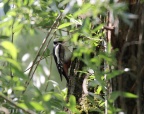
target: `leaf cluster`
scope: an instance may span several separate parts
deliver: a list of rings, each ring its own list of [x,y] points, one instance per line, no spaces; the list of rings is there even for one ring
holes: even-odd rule
[[[60,89],[61,84],[59,84],[53,80],[50,80],[52,72],[52,59],[46,59],[51,56],[51,49],[50,43],[53,38],[62,38],[68,46],[74,48],[73,59],[77,58],[82,61],[85,65],[81,71],[77,71],[88,75],[91,74],[88,78],[88,88],[90,95],[86,97],[85,108],[80,108],[81,112],[92,112],[96,111],[102,113],[104,112],[104,104],[105,100],[108,100],[109,113],[114,113],[119,111],[112,105],[119,95],[130,98],[136,98],[136,96],[130,93],[124,92],[113,92],[109,95],[110,99],[107,98],[107,82],[113,78],[124,72],[115,69],[117,66],[117,62],[115,56],[117,50],[111,51],[111,45],[107,44],[105,25],[107,25],[107,17],[108,11],[112,12],[113,20],[117,19],[119,17],[130,24],[129,17],[125,15],[126,5],[122,3],[118,3],[106,1],[94,0],[87,1],[77,0],[29,0],[3,0],[0,4],[3,4],[3,10],[5,14],[0,19],[0,65],[1,63],[0,72],[0,107],[5,107],[8,112],[14,110],[14,113],[28,113],[30,114],[35,113],[46,114],[51,113],[66,114],[67,112],[76,113],[80,113],[79,108],[79,104],[77,104],[75,96],[71,95],[68,102],[65,101],[67,92]],[[36,35],[40,34],[39,37],[45,37],[45,39],[41,38],[41,44],[36,45],[35,42],[40,42]],[[21,49],[22,45],[18,43],[24,40],[23,44],[25,49],[25,54]],[[32,61],[27,62],[28,58],[32,58]],[[92,73],[87,71],[91,68]],[[29,49],[34,52],[29,53]],[[51,89],[47,91],[48,86]],[[48,38],[48,42],[44,43]],[[55,76],[55,69],[53,73]],[[23,71],[27,68],[27,71]]]

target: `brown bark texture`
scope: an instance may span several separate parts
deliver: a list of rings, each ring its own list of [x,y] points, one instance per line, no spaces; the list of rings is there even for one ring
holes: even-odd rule
[[[120,91],[129,92],[137,95],[138,97],[139,98],[135,99],[120,97],[116,100],[115,105],[116,107],[120,108],[127,114],[144,114],[144,4],[136,3],[138,4],[131,4],[130,3],[128,12],[134,14],[138,15],[138,18],[136,19],[132,19],[132,24],[127,25],[124,21],[120,20],[119,21],[119,31],[117,35],[112,35],[111,40],[113,48],[113,49],[117,49],[119,50],[117,54],[118,65],[118,69],[121,70],[128,68],[131,70],[118,76],[112,80],[112,85],[113,91]]]

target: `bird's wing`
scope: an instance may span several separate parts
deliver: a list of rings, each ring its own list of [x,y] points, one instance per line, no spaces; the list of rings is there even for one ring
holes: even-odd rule
[[[72,52],[67,46],[63,47],[65,48],[65,52],[64,59],[65,62],[69,61],[71,58],[73,53]]]

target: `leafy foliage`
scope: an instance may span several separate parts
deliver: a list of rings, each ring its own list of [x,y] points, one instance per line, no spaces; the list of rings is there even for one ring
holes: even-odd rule
[[[125,21],[129,21],[126,17],[122,17],[124,13],[125,8],[125,4],[121,3],[111,3],[107,1],[93,0],[82,2],[82,0],[73,1],[65,0],[22,0],[24,1],[16,0],[11,1],[9,0],[2,0],[3,8],[5,15],[3,15],[0,21],[0,31],[1,33],[0,38],[1,42],[0,47],[0,62],[1,66],[0,71],[0,107],[5,107],[9,112],[14,110],[14,113],[44,113],[42,114],[52,113],[65,114],[67,110],[64,109],[69,109],[72,113],[80,113],[80,109],[78,111],[76,99],[72,94],[69,99],[68,104],[65,99],[66,99],[67,92],[61,89],[61,84],[52,80],[56,80],[51,75],[55,76],[55,71],[51,70],[52,66],[51,59],[49,59],[51,55],[51,47],[50,43],[52,38],[64,38],[64,40],[73,45],[76,49],[73,55],[80,60],[84,62],[85,66],[81,72],[87,73],[88,69],[92,69],[94,72],[88,79],[89,85],[89,89],[91,88],[95,90],[91,91],[91,95],[87,97],[86,102],[86,108],[81,109],[81,111],[97,111],[103,114],[104,110],[104,105],[105,99],[107,83],[106,82],[120,74],[125,71],[120,71],[113,69],[118,66],[115,57],[116,50],[110,52],[111,46],[105,46],[104,44],[106,41],[106,31],[103,29],[106,24],[107,11],[112,11],[114,18],[121,16]],[[109,101],[110,113],[113,113],[117,111],[117,109],[113,110],[112,104],[121,93],[119,92],[111,92]],[[122,95],[125,97],[136,98],[136,96],[130,93],[124,92]],[[24,69],[28,69],[25,72]],[[43,41],[43,36],[45,38]],[[103,67],[106,65],[108,67]]]

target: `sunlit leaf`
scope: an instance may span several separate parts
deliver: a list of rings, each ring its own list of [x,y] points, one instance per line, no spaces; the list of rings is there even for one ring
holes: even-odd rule
[[[17,14],[14,10],[9,10],[11,11],[7,12],[7,15],[14,16],[18,15]]]
[[[122,94],[124,97],[131,98],[138,98],[138,96],[132,93],[126,92],[122,92]]]
[[[13,77],[13,79],[12,77],[13,81],[17,82],[18,80],[19,82],[19,78],[17,77]],[[11,78],[10,75],[9,78]]]
[[[24,103],[18,103],[18,106],[22,107],[20,108],[28,109],[27,105]]]
[[[98,93],[99,95],[102,90],[102,87],[100,86],[98,86],[98,89],[96,91],[97,95]]]
[[[51,95],[49,94],[47,94],[43,96],[44,101],[49,101],[51,99]]]
[[[85,4],[84,6],[83,4],[83,8],[74,13],[74,15],[72,16],[76,17],[82,14],[86,14],[92,6],[91,4]]]
[[[15,59],[17,58],[17,52],[18,52],[15,46],[14,47],[14,43],[13,45],[12,43],[7,41],[3,41],[1,44],[8,52],[14,60]]]
[[[40,103],[33,101],[31,101],[30,104],[38,111],[44,110],[44,108]]]
[[[76,32],[73,36],[72,40],[76,45],[78,38],[79,34],[77,33]]]
[[[63,101],[64,100],[62,95],[58,93],[53,92],[52,94],[51,92],[51,95],[56,97],[58,100]]]
[[[72,25],[72,23],[63,23],[65,24],[61,24],[58,28],[59,29],[65,28],[66,27]]]
[[[74,96],[72,94],[69,99],[70,107],[71,110],[74,111],[75,111],[76,105],[76,100]]]
[[[76,100],[74,96],[72,95],[71,94],[69,101],[71,105],[75,106],[76,104]]]
[[[20,64],[16,61],[12,59],[8,58],[3,59],[7,61],[10,63],[11,63],[11,65],[19,70],[21,69]]]
[[[14,26],[13,31],[15,32],[20,31],[23,27],[24,25],[19,23],[18,25]]]
[[[14,90],[22,91],[25,90],[25,87],[21,86],[17,86],[13,88],[15,89]]]
[[[124,92],[119,91],[115,91],[111,93],[111,96],[109,100],[113,102],[114,101],[120,96],[122,96],[128,98],[137,98],[137,95],[133,94],[134,93]]]

